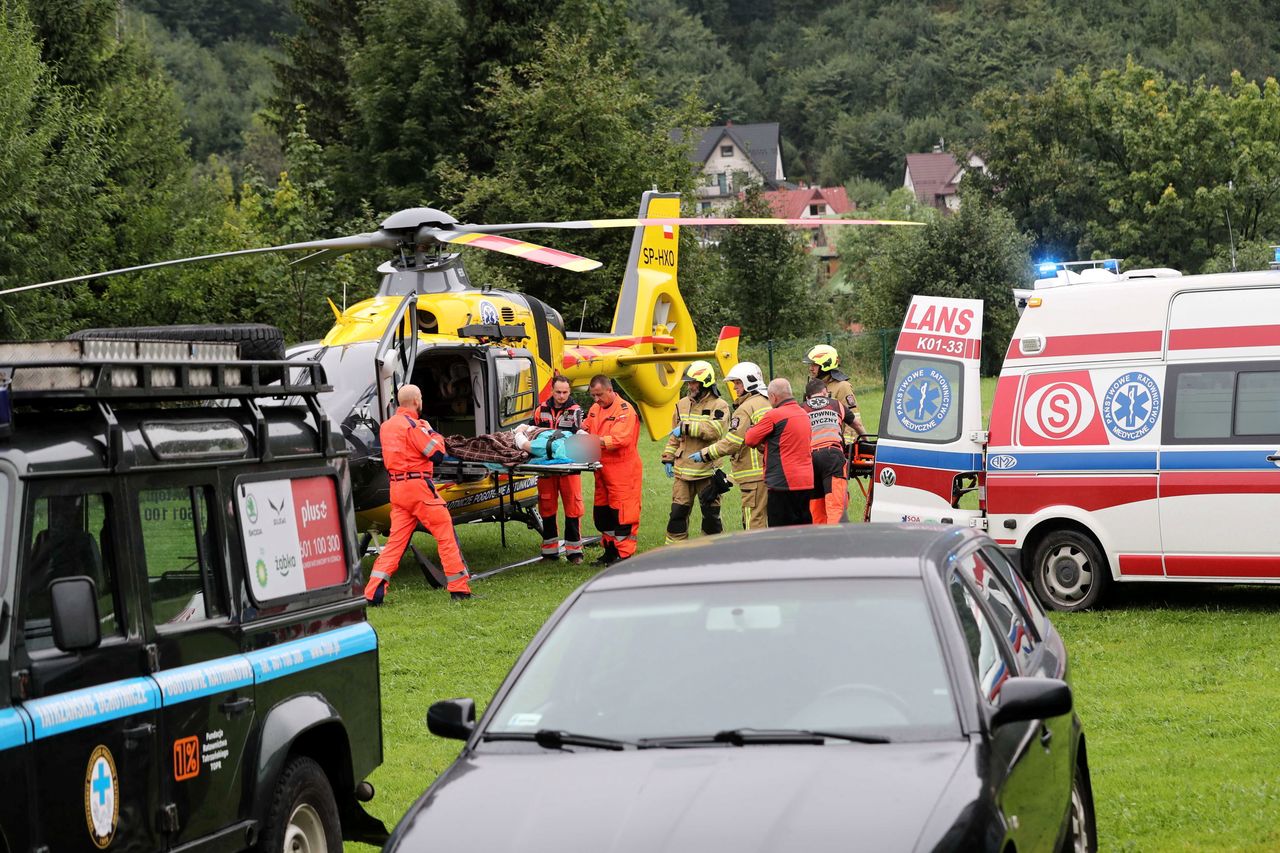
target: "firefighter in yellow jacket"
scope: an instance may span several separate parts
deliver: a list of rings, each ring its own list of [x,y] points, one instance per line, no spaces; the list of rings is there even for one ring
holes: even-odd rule
[[[693,461],[713,461],[729,456],[732,467],[732,478],[740,490],[744,529],[767,528],[767,489],[764,484],[763,459],[759,448],[746,447],[744,443],[746,433],[770,408],[761,369],[752,362],[739,362],[726,375],[726,382],[732,390],[736,407],[732,413],[727,434],[716,443],[694,454]]]
[[[729,407],[716,390],[714,370],[707,361],[693,361],[684,374],[686,394],[677,403],[672,428],[662,455],[662,460],[667,476],[674,479],[671,512],[667,528],[666,544],[687,539],[689,520],[695,497],[701,506],[703,532],[709,534],[720,533],[723,527],[720,515],[721,495],[714,487],[712,478],[717,466],[709,461],[693,461],[692,455],[723,438],[727,431],[730,418]]]

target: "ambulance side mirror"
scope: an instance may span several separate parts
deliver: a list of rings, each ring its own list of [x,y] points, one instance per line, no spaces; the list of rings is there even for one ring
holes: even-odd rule
[[[65,652],[73,652],[98,647],[100,640],[100,629],[96,587],[92,579],[84,575],[55,580],[49,584],[51,603],[51,619],[54,641],[57,648]]]

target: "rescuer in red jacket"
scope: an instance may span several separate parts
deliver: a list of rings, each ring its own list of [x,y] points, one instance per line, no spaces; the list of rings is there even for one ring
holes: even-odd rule
[[[419,523],[437,540],[440,559],[447,581],[447,588],[454,600],[470,598],[469,573],[459,545],[445,501],[439,496],[431,479],[435,462],[443,458],[445,447],[443,437],[432,429],[427,421],[419,417],[422,403],[421,393],[416,385],[404,385],[398,392],[399,409],[379,427],[383,460],[390,479],[391,513],[391,532],[373,567],[364,594],[370,604],[379,605],[383,602],[390,579],[398,568],[401,557]]]
[[[776,527],[812,523],[809,504],[814,481],[811,446],[812,431],[808,414],[795,400],[788,379],[778,378],[769,383],[768,396],[772,409],[747,431],[744,444],[749,447],[762,447],[764,455],[765,483],[769,493],[767,511],[769,527]]]
[[[637,449],[640,421],[637,411],[615,392],[610,378],[600,373],[591,379],[590,392],[594,401],[583,424],[584,431],[598,438],[601,446],[601,467],[596,473],[593,513],[594,524],[601,533],[604,554],[595,564],[606,565],[634,556],[641,508],[643,466]]]
[[[543,522],[543,540],[540,553],[545,560],[557,560],[559,555],[559,541],[557,525],[558,502],[563,502],[565,518],[564,550],[568,562],[576,564],[581,563],[583,558],[580,524],[584,509],[580,474],[540,475],[538,479],[539,513]],[[533,425],[571,434],[577,432],[582,428],[584,412],[571,396],[571,384],[567,378],[557,375],[552,379],[552,396],[534,411]]]

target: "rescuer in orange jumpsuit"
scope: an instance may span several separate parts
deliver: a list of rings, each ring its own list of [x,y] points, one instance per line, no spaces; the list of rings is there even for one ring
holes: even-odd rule
[[[558,502],[563,501],[565,516],[565,530],[564,549],[567,560],[574,565],[583,561],[580,524],[583,511],[580,474],[557,475],[543,475],[538,478],[539,512],[543,522],[543,539],[540,556],[545,560],[558,560],[560,547],[557,525]],[[571,397],[571,384],[567,378],[557,375],[552,379],[552,396],[535,409],[533,425],[572,434],[582,429],[583,410]]]
[[[387,587],[416,528],[420,522],[437,541],[440,560],[447,580],[447,588],[454,600],[470,599],[469,572],[460,548],[445,501],[439,496],[431,479],[435,462],[443,458],[445,447],[443,437],[432,429],[428,422],[419,417],[423,398],[416,385],[404,385],[398,392],[399,409],[380,426],[380,439],[384,463],[390,479],[391,513],[391,532],[373,567],[364,594],[370,604],[379,605],[383,602]]]
[[[601,446],[601,467],[596,473],[593,513],[595,525],[601,534],[605,554],[594,564],[607,565],[634,556],[641,508],[643,467],[637,448],[641,420],[635,409],[615,392],[610,378],[600,373],[591,379],[590,392],[594,402],[583,423],[584,431],[598,438]]]
[[[846,411],[841,403],[828,396],[827,387],[823,380],[815,378],[807,384],[804,408],[809,416],[812,434],[811,443],[814,473],[814,491],[809,505],[814,524],[837,524],[844,520],[848,494],[847,468],[841,427],[845,420]]]

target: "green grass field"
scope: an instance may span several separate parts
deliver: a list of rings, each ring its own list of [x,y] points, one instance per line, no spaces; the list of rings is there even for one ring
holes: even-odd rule
[[[1078,707],[1088,738],[1102,850],[1280,850],[1280,615],[1280,587],[1114,586],[1106,610],[1053,617],[1069,648]],[[443,592],[428,589],[416,568],[407,560],[391,588],[387,606],[369,612],[381,640],[384,763],[370,779],[379,791],[369,810],[391,827],[438,774],[456,757],[460,743],[430,736],[424,722],[426,708],[436,699],[470,695],[481,710],[542,622],[569,593],[596,570],[561,563],[525,566],[473,584],[481,599],[454,605]],[[460,528],[459,535],[474,572],[536,554],[539,538],[519,525],[508,525],[508,549],[502,550],[494,524]],[[641,550],[661,545],[669,504],[669,485],[658,462],[658,446],[644,438],[645,499],[640,536]],[[878,423],[879,389],[859,394],[868,425]],[[740,528],[736,492],[728,494],[723,511],[728,531]],[[861,518],[861,496],[853,489],[852,517]],[[984,408],[989,407],[993,383],[984,381]],[[429,538],[418,544],[434,555]]]

